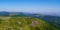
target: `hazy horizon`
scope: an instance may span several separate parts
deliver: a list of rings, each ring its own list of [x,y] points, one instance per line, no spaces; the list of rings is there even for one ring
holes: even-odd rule
[[[0,0],[0,11],[15,12],[26,12],[33,13],[37,13],[48,14],[59,15],[60,11],[60,0]]]

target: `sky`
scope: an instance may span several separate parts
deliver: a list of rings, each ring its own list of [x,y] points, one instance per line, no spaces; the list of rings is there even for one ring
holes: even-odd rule
[[[4,11],[13,12],[25,12],[36,13],[49,14],[54,14],[55,15],[60,13],[60,0],[0,0],[0,11]]]

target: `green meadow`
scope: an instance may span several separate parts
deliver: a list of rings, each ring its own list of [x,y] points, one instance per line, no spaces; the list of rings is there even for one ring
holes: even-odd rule
[[[0,17],[0,30],[57,30],[59,29],[46,22],[40,19],[31,17]]]

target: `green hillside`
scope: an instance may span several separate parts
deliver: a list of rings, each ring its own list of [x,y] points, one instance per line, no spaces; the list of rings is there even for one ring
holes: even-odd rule
[[[0,17],[0,30],[59,30],[57,28],[46,22],[42,20],[36,18],[28,17]]]

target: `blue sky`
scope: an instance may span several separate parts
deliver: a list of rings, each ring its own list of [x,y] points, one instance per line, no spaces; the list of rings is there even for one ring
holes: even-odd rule
[[[4,11],[13,12],[27,12],[36,13],[40,13],[47,14],[49,13],[54,14],[52,13],[56,14],[59,14],[60,12],[60,0],[0,0],[0,11]]]

